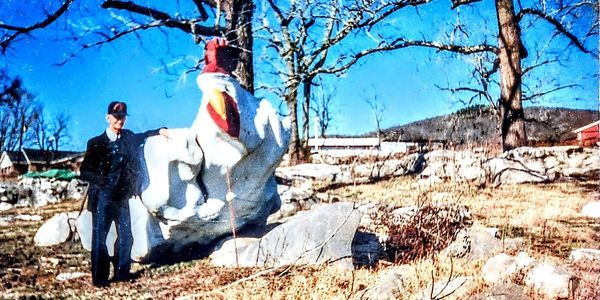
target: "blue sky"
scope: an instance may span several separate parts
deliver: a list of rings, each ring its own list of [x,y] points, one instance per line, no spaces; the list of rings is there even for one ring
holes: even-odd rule
[[[184,60],[188,64],[202,57],[202,47],[193,44],[190,36],[171,29],[167,37],[158,31],[143,32],[141,42],[134,38],[126,38],[100,48],[84,50],[62,67],[53,65],[75,49],[72,43],[54,41],[58,34],[53,30],[43,30],[19,41],[7,54],[1,57],[0,66],[9,70],[9,75],[21,77],[26,88],[36,95],[49,115],[63,112],[71,117],[69,132],[71,137],[68,148],[83,151],[87,139],[101,132],[105,127],[106,106],[112,100],[122,100],[128,103],[130,112],[127,127],[135,131],[142,131],[163,126],[173,128],[190,126],[199,106],[201,94],[195,83],[196,73],[191,73],[187,77],[168,75],[160,69],[164,64]],[[464,60],[448,54],[413,48],[371,57],[363,61],[341,77],[329,76],[323,78],[324,87],[337,90],[333,101],[334,120],[329,133],[346,134],[360,134],[375,130],[374,114],[364,99],[376,97],[385,108],[382,117],[384,128],[451,112],[462,107],[457,96],[441,91],[435,85],[452,87],[469,76],[470,64]],[[542,79],[530,81],[550,84],[555,77],[580,84],[578,88],[554,94],[539,101],[535,105],[558,106],[585,109],[598,109],[598,83],[597,79],[598,61],[591,56],[569,51],[563,65],[541,69],[532,75]],[[449,3],[443,2],[445,9],[433,7],[418,11],[423,19],[432,20],[424,25],[429,30],[436,24],[455,21],[447,16],[452,13],[447,7]],[[0,20],[18,20],[24,23],[35,16],[35,12],[8,15],[11,9],[17,9],[15,0],[0,4]],[[543,47],[536,38],[525,31],[527,48]],[[547,51],[564,51],[564,41],[558,40],[543,49]],[[392,31],[406,25],[399,21],[386,30]],[[549,27],[541,29],[532,34],[549,34]],[[265,95],[278,107],[280,100],[270,95]],[[265,61],[256,60],[254,66],[260,70]],[[55,26],[66,26],[63,21]],[[176,69],[183,70],[181,62]]]

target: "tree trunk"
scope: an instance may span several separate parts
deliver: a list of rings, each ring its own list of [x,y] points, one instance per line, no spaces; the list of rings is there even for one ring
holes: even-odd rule
[[[308,142],[310,130],[310,119],[309,119],[311,92],[311,80],[307,79],[307,80],[303,81],[303,120],[302,124],[303,134],[303,138],[302,145],[303,149],[308,149]]]
[[[527,139],[525,129],[524,113],[522,106],[522,98],[521,81],[522,77],[521,62],[521,45],[519,29],[515,19],[513,0],[496,0],[496,7],[499,31],[499,44],[500,52],[498,56],[500,64],[500,72],[501,76],[500,81],[501,90],[500,105],[502,117],[501,131],[502,137],[503,151],[507,151],[527,144]]]
[[[297,94],[296,89],[292,89],[290,93],[285,96],[285,100],[287,104],[289,113],[290,114],[291,134],[290,140],[288,148],[289,161],[290,165],[294,165],[298,164],[301,160],[301,147],[298,129],[297,104]]]
[[[229,16],[228,31],[228,40],[235,41],[234,44],[244,50],[240,53],[240,61],[235,72],[237,75],[241,85],[253,95],[254,91],[253,51],[253,40],[252,27],[253,5],[252,1],[246,0],[231,0],[231,5],[225,5],[225,13]]]

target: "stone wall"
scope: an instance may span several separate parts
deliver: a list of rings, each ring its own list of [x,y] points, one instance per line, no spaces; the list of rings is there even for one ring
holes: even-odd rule
[[[73,179],[69,181],[44,178],[22,178],[15,183],[5,182],[0,183],[0,210],[6,210],[13,207],[36,206],[42,206],[52,203],[56,203],[65,199],[82,200],[85,196],[87,188],[87,184],[77,179]]]

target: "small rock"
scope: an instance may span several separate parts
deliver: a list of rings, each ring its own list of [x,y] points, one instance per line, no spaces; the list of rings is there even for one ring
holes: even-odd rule
[[[581,214],[586,217],[595,218],[600,218],[600,201],[594,201],[585,205],[582,209],[582,210]]]
[[[576,262],[583,260],[592,260],[599,261],[600,263],[600,250],[594,249],[587,249],[581,248],[583,249],[575,249],[571,251],[569,258],[571,261]]]
[[[38,215],[28,215],[24,214],[26,215],[18,215],[14,218],[16,219],[24,221],[41,221],[42,219],[42,217]]]
[[[13,208],[13,205],[9,203],[5,202],[0,202],[0,211],[5,211]]]
[[[78,272],[73,272],[71,273],[62,273],[58,275],[57,275],[56,279],[59,281],[64,281],[74,279],[88,275],[86,273]]]

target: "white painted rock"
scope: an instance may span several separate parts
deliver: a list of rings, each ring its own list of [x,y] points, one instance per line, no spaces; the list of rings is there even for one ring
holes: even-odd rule
[[[528,272],[525,279],[525,285],[530,287],[535,290],[546,295],[547,297],[552,299],[559,298],[567,298],[571,295],[570,290],[572,275],[566,270],[547,262],[543,262],[538,265]]]
[[[13,205],[9,203],[5,202],[0,202],[0,211],[5,211],[10,209],[13,208]]]
[[[58,275],[57,274],[56,280],[59,281],[65,281],[74,279],[82,277],[87,275],[86,273],[78,272],[74,272],[70,273],[62,273]]]
[[[85,250],[91,251],[92,235],[92,213],[85,209],[84,209],[79,216],[76,221],[76,230],[79,236],[82,245]],[[112,223],[107,236],[106,243],[108,252],[111,257],[114,253],[114,245],[117,237],[115,224]],[[134,252],[132,249],[132,255]]]
[[[594,201],[585,205],[582,209],[582,210],[581,214],[586,217],[595,218],[600,218],[600,201]]]
[[[47,221],[39,228],[34,237],[35,245],[40,246],[49,246],[59,244],[64,242],[68,240],[71,235],[72,231],[71,226],[69,220],[70,216],[73,220],[76,216],[77,212],[72,212],[68,213],[61,213],[54,216]]]

